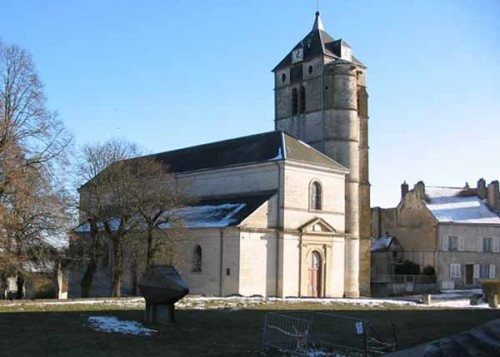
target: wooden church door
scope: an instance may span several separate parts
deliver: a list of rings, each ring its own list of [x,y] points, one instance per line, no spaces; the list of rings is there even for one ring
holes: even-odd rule
[[[309,290],[310,288],[309,295],[312,297],[321,297],[322,286],[321,285],[321,267],[322,267],[320,254],[317,252],[313,252],[310,254],[309,265]]]

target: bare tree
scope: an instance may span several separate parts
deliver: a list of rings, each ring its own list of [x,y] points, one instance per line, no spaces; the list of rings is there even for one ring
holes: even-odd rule
[[[88,263],[81,290],[87,292],[97,265],[99,241],[103,235],[110,240],[113,254],[112,296],[120,296],[123,271],[124,244],[126,243],[131,265],[136,274],[144,261],[148,264],[152,263],[156,257],[174,253],[173,240],[161,228],[175,226],[171,212],[185,202],[180,194],[174,178],[169,173],[164,164],[155,160],[153,156],[145,156],[128,159],[138,155],[139,151],[135,145],[121,141],[112,140],[102,145],[89,145],[84,148],[80,170],[87,181],[80,189],[80,209],[82,213],[81,219],[90,223],[90,250]]]
[[[139,173],[139,183],[134,188],[138,190],[132,193],[136,196],[137,213],[141,220],[140,234],[141,238],[138,242],[145,245],[145,260],[146,266],[155,263],[157,258],[166,261],[172,260],[172,251],[174,248],[172,244],[175,235],[179,235],[179,231],[182,223],[175,214],[177,209],[186,205],[193,200],[180,193],[180,187],[166,166],[159,162],[155,161],[151,158],[145,157],[136,163]]]
[[[90,242],[87,246],[88,251],[87,266],[81,284],[82,296],[89,296],[94,275],[97,269],[97,262],[102,244],[100,240],[102,236],[101,232],[103,229],[113,244],[113,279],[112,296],[120,296],[121,288],[121,277],[123,272],[122,253],[123,237],[132,229],[132,222],[129,222],[134,214],[130,200],[130,195],[126,187],[126,181],[130,181],[130,173],[127,169],[124,160],[141,154],[139,148],[134,144],[118,140],[111,140],[103,144],[90,144],[83,147],[78,170],[80,177],[87,181],[80,188],[80,202],[79,207],[81,214],[80,218],[88,222],[90,229]]]
[[[148,265],[160,263],[178,265],[181,261],[178,252],[178,244],[184,232],[181,221],[177,213],[179,208],[191,203],[193,199],[182,194],[181,189],[174,175],[169,172],[166,166],[150,157],[142,157],[135,163],[138,181],[131,193],[136,196],[135,202],[139,222],[133,233],[129,235],[127,242],[130,258],[130,263],[132,272],[134,293],[136,291],[139,272],[145,269]]]
[[[0,246],[2,253],[0,260],[0,267],[3,271],[12,270],[21,271],[27,262],[42,262],[49,251],[54,252],[46,245],[50,238],[63,234],[69,225],[67,198],[57,176],[66,160],[66,151],[71,141],[71,137],[55,114],[47,109],[42,83],[39,79],[30,55],[19,46],[9,46],[0,41]]]

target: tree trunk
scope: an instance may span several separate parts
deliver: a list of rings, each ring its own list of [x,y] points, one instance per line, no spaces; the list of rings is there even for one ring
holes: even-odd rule
[[[23,299],[24,295],[24,285],[25,281],[23,275],[19,273],[18,272],[17,285],[17,292],[16,299]]]
[[[131,265],[132,283],[132,295],[137,295],[138,287],[138,267],[137,258],[135,257],[133,257]]]
[[[81,288],[81,297],[84,298],[90,297],[90,293],[92,285],[93,278],[96,270],[97,265],[95,259],[91,258],[88,264],[85,272],[83,276],[80,284]]]
[[[81,297],[89,298],[92,286],[93,278],[97,269],[97,257],[99,246],[98,233],[98,229],[95,220],[89,220],[91,236],[91,242],[89,254],[89,261],[85,272],[80,283],[81,291]]]
[[[148,229],[147,234],[147,252],[146,267],[152,264],[153,260],[153,247],[152,249],[153,241],[153,233],[151,229]]]
[[[112,240],[113,242],[114,265],[113,269],[112,286],[112,297],[121,297],[121,282],[123,271],[122,248],[122,241],[120,236],[115,235]]]

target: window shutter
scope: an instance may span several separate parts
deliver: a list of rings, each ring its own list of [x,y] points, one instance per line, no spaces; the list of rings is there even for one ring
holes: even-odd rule
[[[458,251],[464,251],[465,249],[465,244],[464,237],[460,237],[462,236],[458,237]]]
[[[460,264],[452,263],[454,264],[450,264],[450,278],[460,278]]]
[[[480,275],[480,271],[479,264],[474,264],[473,278],[478,279]]]
[[[482,252],[483,250],[483,239],[478,237],[476,237],[476,251],[478,252]]]
[[[441,240],[442,244],[442,249],[443,251],[447,251],[448,249],[448,237],[443,236],[441,237],[442,241]]]
[[[494,237],[493,240],[492,244],[492,248],[493,252],[499,252],[500,250],[500,237]]]
[[[492,279],[494,279],[496,274],[495,272],[495,268],[496,268],[495,264],[490,264],[489,278]]]

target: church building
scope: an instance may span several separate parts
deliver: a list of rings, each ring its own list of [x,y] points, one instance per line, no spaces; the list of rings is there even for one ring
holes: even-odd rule
[[[317,12],[313,28],[284,58],[273,70],[275,78],[275,131],[151,155],[155,159],[167,165],[187,196],[194,197],[197,202],[182,210],[183,232],[178,249],[183,259],[178,269],[192,294],[223,296],[234,294],[273,296],[354,297],[369,293],[370,238],[370,187],[368,179],[368,167],[366,67],[353,56],[351,47],[343,39],[335,40],[325,32],[320,16]],[[102,266],[95,278],[92,295],[109,295],[111,288],[112,266]],[[70,274],[70,296],[78,296],[83,269],[75,263]],[[125,294],[135,291],[132,286],[136,280],[126,268],[121,288]],[[89,233],[83,222],[77,231],[80,239]]]

